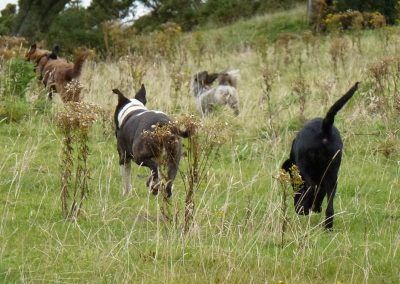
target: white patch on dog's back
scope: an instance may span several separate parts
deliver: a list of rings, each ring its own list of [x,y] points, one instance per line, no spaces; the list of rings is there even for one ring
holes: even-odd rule
[[[135,99],[131,99],[131,102],[124,106],[121,110],[118,115],[118,125],[120,128],[125,118],[131,113],[138,110],[147,110],[147,109],[140,101]]]

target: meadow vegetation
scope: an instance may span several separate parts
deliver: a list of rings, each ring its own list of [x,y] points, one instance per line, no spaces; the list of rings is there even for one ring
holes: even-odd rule
[[[24,88],[23,100],[28,106],[22,118],[13,123],[0,111],[0,276],[0,282],[148,282],[185,283],[189,282],[260,283],[397,283],[400,276],[400,150],[399,145],[400,87],[400,30],[396,27],[345,33],[338,31],[325,36],[316,36],[301,27],[305,22],[305,8],[297,8],[285,13],[291,21],[283,23],[284,13],[262,16],[218,29],[185,34],[172,30],[177,36],[154,35],[149,39],[132,38],[136,53],[105,61],[87,61],[81,79],[84,102],[94,104],[100,115],[85,134],[85,158],[91,175],[85,176],[85,198],[78,218],[65,220],[61,208],[62,162],[64,134],[57,119],[64,108],[57,96],[55,102],[47,105],[44,92],[36,80],[30,80]],[[165,206],[162,195],[154,197],[145,186],[149,171],[133,165],[133,194],[123,198],[112,116],[117,99],[110,90],[117,88],[133,97],[141,82],[146,85],[149,108],[164,111],[178,120],[189,113],[201,117],[189,92],[190,75],[202,70],[219,71],[229,68],[239,69],[242,75],[237,88],[240,100],[240,115],[236,118],[229,108],[220,108],[211,116],[201,120],[198,143],[208,143],[204,138],[217,127],[217,140],[220,144],[204,170],[204,178],[191,196],[191,228],[184,227],[187,214],[187,170],[193,168],[193,141],[185,141],[185,155],[180,166],[182,177],[175,180],[172,198],[168,207],[171,219],[166,219],[162,211]],[[295,215],[292,199],[293,191],[279,174],[280,166],[289,154],[290,144],[296,133],[306,119],[324,115],[328,108],[356,81],[362,81],[360,90],[336,118],[335,124],[341,131],[344,142],[343,159],[335,203],[336,213],[334,231],[328,232],[323,229],[324,214]],[[0,102],[10,95],[4,82],[10,78],[9,62],[2,62]],[[294,23],[292,33],[285,31],[290,23]],[[261,21],[265,30],[255,29]]]

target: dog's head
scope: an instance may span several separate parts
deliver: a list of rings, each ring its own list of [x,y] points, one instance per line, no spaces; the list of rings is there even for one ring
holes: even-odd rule
[[[192,79],[191,89],[195,96],[197,96],[199,92],[205,88],[209,88],[212,84],[218,77],[220,73],[213,73],[209,74],[207,71],[203,71],[194,75]]]
[[[42,57],[48,54],[49,52],[49,51],[42,49],[35,43],[30,46],[29,50],[25,53],[25,57],[26,61],[38,62],[37,61]]]
[[[209,74],[207,71],[203,71],[198,73],[193,78],[195,82],[201,85],[210,85],[218,78],[219,74],[217,73],[213,73]]]
[[[130,99],[125,96],[122,92],[117,89],[112,89],[113,93],[118,95],[118,101],[114,114],[114,121],[116,125],[116,129],[118,130],[119,129],[118,116],[119,112],[128,104],[136,100],[143,104],[144,105],[146,105],[147,101],[146,96],[146,90],[144,84],[142,84],[140,89],[139,89],[135,95],[134,99]]]

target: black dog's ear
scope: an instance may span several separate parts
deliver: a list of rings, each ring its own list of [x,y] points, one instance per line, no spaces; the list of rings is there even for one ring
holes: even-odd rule
[[[33,51],[37,49],[37,44],[35,43],[30,46],[30,50],[28,51]]]
[[[203,71],[198,73],[194,76],[194,80],[202,84],[204,83],[207,77],[208,73],[207,71]]]
[[[207,85],[211,85],[219,76],[219,73],[210,73],[212,74],[207,74],[205,81],[205,82]]]
[[[51,59],[57,59],[58,57],[58,55],[60,51],[60,47],[57,45],[55,45],[52,50],[51,54],[48,57]]]
[[[142,84],[141,87],[137,93],[136,92],[135,99],[136,99],[143,103],[143,105],[146,105],[147,101],[146,96],[146,90],[144,84]]]
[[[123,95],[122,92],[119,91],[119,89],[113,89],[112,92],[118,95],[118,103],[119,105],[128,103],[131,101]]]

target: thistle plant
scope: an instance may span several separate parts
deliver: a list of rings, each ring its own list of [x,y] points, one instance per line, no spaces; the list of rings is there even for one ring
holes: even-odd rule
[[[302,33],[302,40],[306,46],[306,53],[308,58],[313,58],[312,54],[314,53],[315,47],[317,43],[318,39],[316,36],[315,37],[311,31],[306,31]]]
[[[185,70],[183,66],[184,66],[183,62],[179,60],[178,62],[172,64],[171,67],[171,71],[169,72],[171,80],[171,91],[173,103],[174,106],[177,106],[177,104],[179,97],[182,93],[184,89],[185,85],[190,80],[190,76],[188,71]]]
[[[268,60],[268,48],[269,46],[268,41],[266,37],[257,37],[253,44],[255,50],[259,57],[262,63],[263,62],[267,62]]]
[[[389,81],[391,71],[390,68],[391,59],[385,58],[387,59],[382,59],[370,65],[369,66],[367,72],[368,76],[372,82],[375,98],[376,106],[378,106],[377,110],[382,111],[387,115],[388,108],[390,103],[389,102],[389,97],[385,92],[390,90],[389,87],[390,86]],[[397,78],[396,78],[394,82],[397,82]]]
[[[299,101],[299,114],[301,122],[305,121],[305,117],[304,113],[306,105],[306,95],[310,93],[310,88],[306,81],[303,77],[300,77],[294,81],[292,88],[293,93],[298,97]]]
[[[130,56],[127,58],[130,74],[130,76],[132,80],[134,89],[139,89],[141,85],[143,82],[143,78],[145,77],[147,70],[146,62],[142,56]]]
[[[184,222],[183,230],[186,235],[189,232],[192,225],[195,214],[195,194],[200,188],[206,177],[211,162],[224,142],[225,137],[223,133],[224,127],[217,123],[218,124],[207,125],[201,124],[199,120],[193,116],[185,116],[176,122],[178,126],[188,130],[191,134],[187,142],[187,150],[186,159],[187,165],[186,169],[180,172],[181,176],[183,180],[186,193],[185,199]]]
[[[290,33],[280,33],[275,43],[275,51],[279,50],[283,50],[284,56],[284,64],[288,64],[291,60],[292,54],[292,48],[291,44],[294,39],[296,38],[296,36]]]
[[[262,88],[263,94],[261,98],[261,106],[263,107],[266,101],[267,111],[266,109],[269,121],[270,126],[272,126],[272,117],[273,111],[271,103],[271,98],[272,88],[275,81],[277,77],[277,72],[269,66],[265,65],[262,70]]]
[[[344,70],[345,70],[345,57],[348,50],[348,44],[347,40],[343,37],[337,37],[332,40],[331,45],[329,51],[331,58],[333,66],[333,70],[335,75],[338,76],[338,65],[340,61]]]
[[[81,83],[78,80],[74,79],[65,84],[65,92],[63,95],[62,100],[65,102],[70,102],[68,101],[76,102],[80,102],[82,99],[81,95],[81,91],[83,87]]]
[[[88,135],[92,125],[95,122],[99,108],[97,106],[81,102],[67,102],[64,107],[64,110],[57,113],[56,122],[63,135],[63,140],[60,169],[62,170],[61,177],[61,206],[64,219],[75,219],[79,216],[83,204],[83,200],[87,197],[88,191],[88,180],[90,176],[87,162],[90,151],[88,145],[89,139]],[[74,149],[76,153],[76,159],[74,159]],[[72,174],[75,166],[75,175]]]

